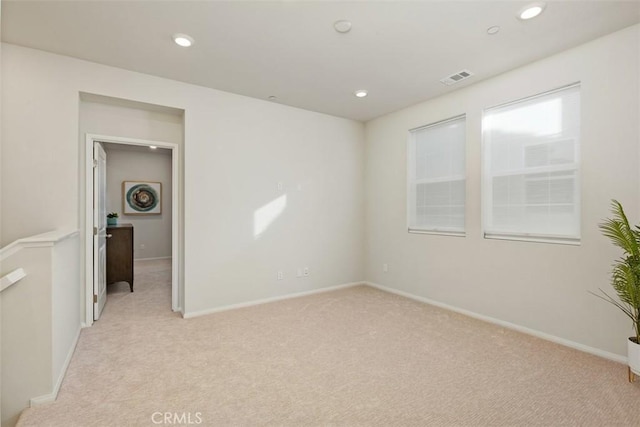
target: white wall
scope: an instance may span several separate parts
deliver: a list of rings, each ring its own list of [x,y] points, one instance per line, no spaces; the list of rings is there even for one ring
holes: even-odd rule
[[[1,391],[2,399],[2,426],[13,426],[22,411],[31,404],[50,402],[54,400],[75,347],[80,331],[80,296],[79,249],[80,245],[78,232],[73,230],[58,230],[20,240],[0,250],[0,277],[18,268],[23,268],[27,276],[3,291],[0,297],[3,318],[1,336],[3,342]]]
[[[85,133],[174,143],[182,147],[183,143],[183,116],[184,112],[180,109],[170,108],[85,93],[80,93],[80,109],[79,128],[81,143],[85,140]]]
[[[187,224],[185,241],[188,248],[185,259],[187,311],[205,310],[211,307],[363,280],[363,147],[363,125],[357,122],[243,98],[229,96],[218,108],[226,114],[214,114],[206,109],[186,111],[185,213]],[[286,206],[260,236],[253,235],[258,217],[270,203],[286,194]],[[206,135],[216,131],[196,146],[189,144],[190,132]],[[294,278],[296,269],[305,266],[310,267],[310,278]],[[284,271],[284,281],[275,280],[278,269]],[[193,284],[199,292],[188,292]],[[282,182],[283,189],[278,191],[278,182]],[[247,105],[252,106],[248,115]]]
[[[3,145],[2,168],[2,237],[4,242],[64,225],[85,229],[80,207],[84,205],[84,145],[78,142],[79,122],[79,93],[83,92],[171,107],[184,110],[184,298],[186,312],[195,312],[225,305],[363,280],[363,169],[364,127],[361,123],[196,86],[16,46],[4,44],[2,48],[2,129]],[[288,198],[285,210],[258,239],[254,235],[254,213],[285,192]],[[298,266],[310,266],[312,276],[302,279],[293,277]],[[285,280],[276,280],[277,270],[285,271]],[[277,182],[283,182],[283,191],[278,191]]]
[[[626,338],[631,332],[629,321],[613,307],[589,294],[599,288],[609,289],[609,267],[618,252],[600,233],[596,225],[607,216],[611,197],[620,200],[637,224],[640,204],[638,180],[639,136],[639,26],[634,26],[603,38],[441,97],[366,123],[366,276],[372,282],[602,350],[622,355],[626,354]],[[481,109],[560,87],[577,81],[581,81],[582,111],[581,169],[582,189],[582,241],[580,246],[572,246],[483,239],[481,225]],[[461,114],[467,113],[467,209],[465,238],[406,233],[406,145],[409,129]],[[389,273],[382,273],[382,263],[389,263]]]
[[[116,144],[105,144],[107,156],[107,209],[110,213],[114,211],[119,213],[119,223],[131,223],[134,227],[134,258],[139,259],[171,257],[171,232],[172,218],[171,211],[172,165],[171,150],[142,148],[143,151],[127,149],[129,147]],[[158,182],[162,184],[162,209],[160,214],[148,215],[124,215],[123,210],[123,194],[122,185],[123,181],[137,181]]]
[[[3,291],[0,298],[3,320],[0,335],[2,339],[2,375],[1,386],[2,426],[13,426],[17,420],[21,411],[28,406],[31,398],[51,393],[53,385],[52,376],[52,282],[51,278],[52,264],[51,247],[35,247],[25,249],[2,261],[2,275],[22,267],[28,273],[24,279]]]
[[[53,250],[52,259],[52,276],[51,280],[52,288],[51,301],[52,323],[52,384],[56,387],[60,386],[67,366],[73,353],[80,331],[81,320],[80,313],[81,299],[81,283],[84,284],[80,277],[80,241],[79,234],[77,233],[55,244]]]

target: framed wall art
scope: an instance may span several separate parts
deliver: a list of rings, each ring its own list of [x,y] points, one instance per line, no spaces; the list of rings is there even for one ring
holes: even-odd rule
[[[161,214],[162,210],[162,184],[158,182],[130,181],[123,181],[123,213],[126,215],[148,215]]]

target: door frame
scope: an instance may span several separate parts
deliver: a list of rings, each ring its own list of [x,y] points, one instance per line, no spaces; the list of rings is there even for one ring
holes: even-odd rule
[[[93,199],[94,195],[93,180],[93,154],[94,144],[99,142],[125,145],[152,146],[171,150],[172,164],[172,186],[171,190],[172,206],[172,248],[171,252],[172,258],[172,297],[171,310],[176,311],[182,311],[182,304],[180,300],[180,285],[179,280],[180,276],[179,247],[182,240],[180,203],[181,197],[181,183],[179,170],[180,160],[180,154],[179,145],[175,143],[93,134],[86,133],[85,138],[85,206],[84,212],[85,226],[84,232],[85,236],[85,302],[85,325],[90,327],[93,323],[93,295],[94,291],[93,260]]]
[[[108,236],[106,230],[108,225],[106,215],[107,215],[106,202],[107,198],[106,189],[107,158],[106,151],[102,143],[94,142],[93,147],[93,213],[92,217],[93,221],[93,271],[93,293],[94,295],[93,314],[94,321],[99,319],[105,304],[107,296],[106,279],[106,248]]]

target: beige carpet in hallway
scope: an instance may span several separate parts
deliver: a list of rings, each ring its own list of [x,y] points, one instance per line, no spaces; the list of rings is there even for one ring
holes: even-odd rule
[[[57,402],[24,411],[19,426],[154,426],[163,417],[153,413],[177,413],[178,419],[206,426],[323,426],[528,426],[532,425],[639,426],[640,383],[631,384],[626,381],[627,367],[548,342],[364,286],[325,293],[184,320],[171,312],[168,263],[153,262],[137,266],[135,293],[129,294],[124,286],[110,294],[103,318],[91,328],[83,330]]]

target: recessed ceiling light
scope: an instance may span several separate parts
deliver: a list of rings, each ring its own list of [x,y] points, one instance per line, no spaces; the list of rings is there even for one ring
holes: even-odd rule
[[[487,29],[487,33],[490,35],[494,35],[498,33],[500,31],[500,27],[498,26],[492,26]]]
[[[546,6],[546,4],[542,2],[534,3],[528,5],[519,11],[518,15],[519,19],[523,20],[527,20],[536,17],[542,13]]]
[[[363,98],[367,96],[368,94],[367,90],[358,90],[354,92],[354,95],[359,98]]]
[[[149,148],[153,150],[157,149],[158,147],[154,145],[150,145]]]
[[[351,21],[345,20],[339,20],[334,23],[334,28],[337,32],[342,33],[346,33],[350,31],[352,26],[352,25]]]
[[[272,101],[276,101],[277,99],[277,97],[273,95],[272,95],[268,97],[268,100]]]
[[[194,43],[194,39],[188,35],[180,33],[178,33],[173,35],[173,39],[175,43],[182,47],[189,47]]]

